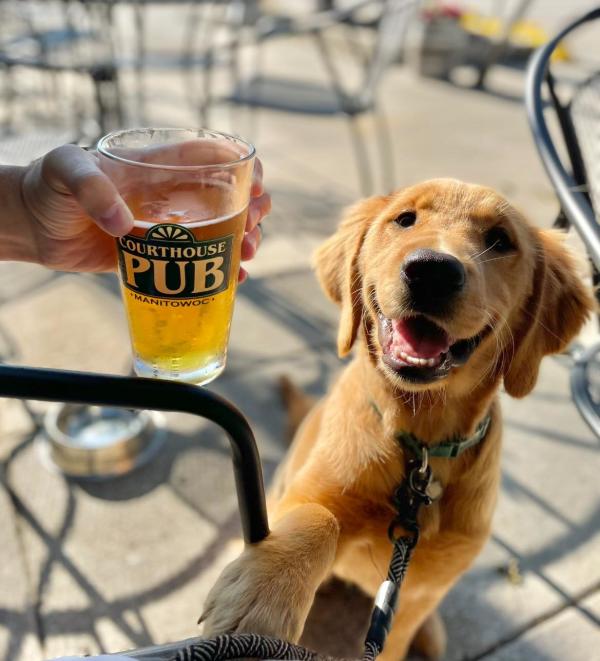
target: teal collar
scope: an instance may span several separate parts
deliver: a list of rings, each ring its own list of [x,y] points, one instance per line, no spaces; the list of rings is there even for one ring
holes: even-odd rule
[[[418,438],[409,432],[401,431],[396,433],[395,437],[404,448],[408,450],[418,459],[422,461],[424,448],[426,448],[429,457],[454,458],[459,456],[468,449],[473,447],[481,442],[486,436],[491,420],[489,412],[479,423],[474,433],[470,437],[458,436],[452,437],[436,444],[429,445],[424,443]],[[371,401],[371,405],[380,418],[382,418],[382,414],[375,403]]]

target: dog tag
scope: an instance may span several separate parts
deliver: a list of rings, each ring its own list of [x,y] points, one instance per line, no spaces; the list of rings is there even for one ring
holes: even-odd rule
[[[426,489],[426,493],[429,498],[433,501],[438,500],[441,496],[443,492],[443,487],[439,480],[434,477],[430,482]]]

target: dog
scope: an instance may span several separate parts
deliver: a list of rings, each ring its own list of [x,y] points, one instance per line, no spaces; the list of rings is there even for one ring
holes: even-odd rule
[[[497,394],[502,383],[507,394],[519,398],[528,394],[536,384],[541,358],[563,350],[579,331],[595,304],[559,231],[537,229],[493,189],[443,178],[358,202],[346,215],[336,232],[316,252],[316,273],[325,292],[341,309],[337,346],[340,356],[346,356],[356,343],[356,353],[326,397],[315,405],[303,420],[272,488],[269,507],[273,531],[264,542],[246,547],[239,558],[226,567],[206,600],[203,618],[207,635],[233,631],[255,632],[296,641],[300,636],[317,588],[332,573],[374,595],[386,574],[392,551],[387,532],[395,511],[390,498],[405,476],[406,449],[396,438],[405,431],[428,447],[454,438],[470,438],[486,419],[485,438],[455,458],[431,457],[429,463],[441,495],[419,514],[420,536],[401,590],[400,604],[381,659],[403,659],[412,641],[427,658],[442,658],[446,636],[436,607],[476,557],[489,536],[500,481],[501,417]]]

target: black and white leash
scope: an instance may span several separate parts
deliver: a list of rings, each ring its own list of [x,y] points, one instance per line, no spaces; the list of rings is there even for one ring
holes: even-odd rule
[[[397,607],[399,590],[406,574],[413,550],[419,538],[418,514],[422,505],[428,505],[433,501],[428,492],[432,478],[427,449],[423,448],[420,458],[408,459],[405,479],[395,492],[393,498],[396,514],[389,527],[388,534],[393,547],[387,578],[381,585],[377,593],[366,638],[362,661],[374,661],[383,649],[386,638],[390,630]],[[226,661],[230,659],[256,658],[261,659],[311,661],[335,661],[334,657],[325,656],[279,639],[255,634],[225,634],[191,644],[182,649],[169,661]]]

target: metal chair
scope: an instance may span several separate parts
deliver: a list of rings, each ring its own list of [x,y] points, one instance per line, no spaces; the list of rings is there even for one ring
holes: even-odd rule
[[[600,19],[600,6],[573,21],[534,54],[528,67],[525,98],[529,123],[542,161],[561,205],[561,211],[554,226],[566,229],[573,227],[583,242],[590,260],[597,299],[600,303],[600,223],[600,72],[593,72],[571,87],[569,97],[565,102],[549,65],[553,53],[563,39],[574,32],[581,26]],[[575,404],[592,431],[600,438],[600,340],[588,349],[572,351],[574,362],[571,374],[571,390]],[[562,159],[549,130],[545,115],[544,88],[548,91],[550,106],[556,115],[567,157]]]
[[[327,116],[341,114],[348,119],[362,190],[365,194],[373,193],[374,185],[366,142],[357,124],[358,118],[372,112],[376,127],[384,187],[388,191],[395,185],[393,169],[392,139],[377,102],[378,86],[386,69],[398,59],[402,50],[408,23],[420,3],[416,0],[360,0],[338,7],[332,3],[325,3],[325,9],[297,17],[284,15],[260,14],[254,3],[250,3],[252,15],[244,19],[244,24],[250,27],[250,39],[255,48],[255,74],[242,80],[234,58],[233,81],[233,92],[224,100],[232,104],[294,113]],[[329,84],[325,85],[289,79],[278,79],[263,75],[260,70],[260,49],[263,43],[277,37],[303,36],[308,35],[314,38]],[[346,86],[327,34],[334,26],[343,26],[353,54],[361,62],[362,74],[360,82],[351,90]],[[371,28],[374,32],[374,46],[366,53],[356,35],[360,28]]]
[[[64,126],[65,113],[72,122],[73,142],[92,132],[88,125],[90,115],[80,91],[82,78],[90,80],[93,91],[97,127],[88,139],[94,138],[122,122],[122,113],[110,27],[112,2],[99,5],[78,0],[57,0],[50,2],[21,1],[13,2],[3,0],[0,4],[0,19],[4,27],[0,47],[0,68],[4,73],[4,103],[6,110],[5,128],[9,131],[22,130],[23,117],[15,127],[14,112],[19,96],[15,73],[25,71],[38,73],[36,94],[43,104],[42,112],[45,125],[52,106],[61,100],[64,106],[54,110]],[[32,103],[21,103],[20,109],[31,110]],[[66,81],[75,77],[75,85]]]
[[[14,107],[18,88],[13,79],[13,72],[25,69],[40,72],[52,82],[52,91],[46,96],[47,105],[66,94],[58,92],[58,80],[70,74],[87,76],[92,80],[99,135],[130,120],[124,117],[123,97],[133,99],[135,122],[144,123],[148,72],[173,70],[185,76],[184,85],[191,107],[200,108],[201,124],[205,125],[205,107],[212,94],[213,73],[215,68],[230,56],[233,37],[224,40],[217,38],[224,32],[235,34],[245,0],[0,0],[0,16],[6,37],[0,40],[0,66],[5,72],[5,107]],[[160,52],[152,48],[148,33],[152,8],[159,5],[177,9],[184,33],[180,42],[174,40],[172,51],[164,52],[162,41]],[[90,113],[76,107],[80,99],[71,95],[72,101],[69,112],[75,108],[76,124],[86,124]],[[123,35],[124,15],[117,12],[123,7],[129,7],[133,26]],[[124,79],[129,88],[122,84],[124,73],[133,74]],[[154,95],[151,102],[155,105],[160,95]]]
[[[230,440],[234,473],[243,534],[246,543],[256,543],[264,539],[269,532],[260,459],[252,431],[243,415],[229,402],[204,388],[181,383],[156,380],[42,369],[37,369],[0,365],[0,397],[76,403],[132,409],[147,409],[190,413],[208,419],[222,428]],[[159,645],[124,653],[141,661],[167,661],[175,656],[176,652],[197,639],[166,645]]]
[[[119,67],[131,69],[135,72],[134,83],[138,117],[144,123],[145,84],[148,72],[172,70],[179,72],[184,78],[185,89],[190,107],[198,109],[201,126],[208,126],[207,109],[213,94],[214,71],[217,66],[229,63],[233,44],[250,0],[86,0],[90,2],[109,2],[132,7],[134,25],[132,58],[119,58]],[[175,50],[169,53],[153,51],[148,34],[152,6],[163,6],[178,8],[183,22],[183,35]],[[224,39],[219,39],[223,33],[228,33]]]

